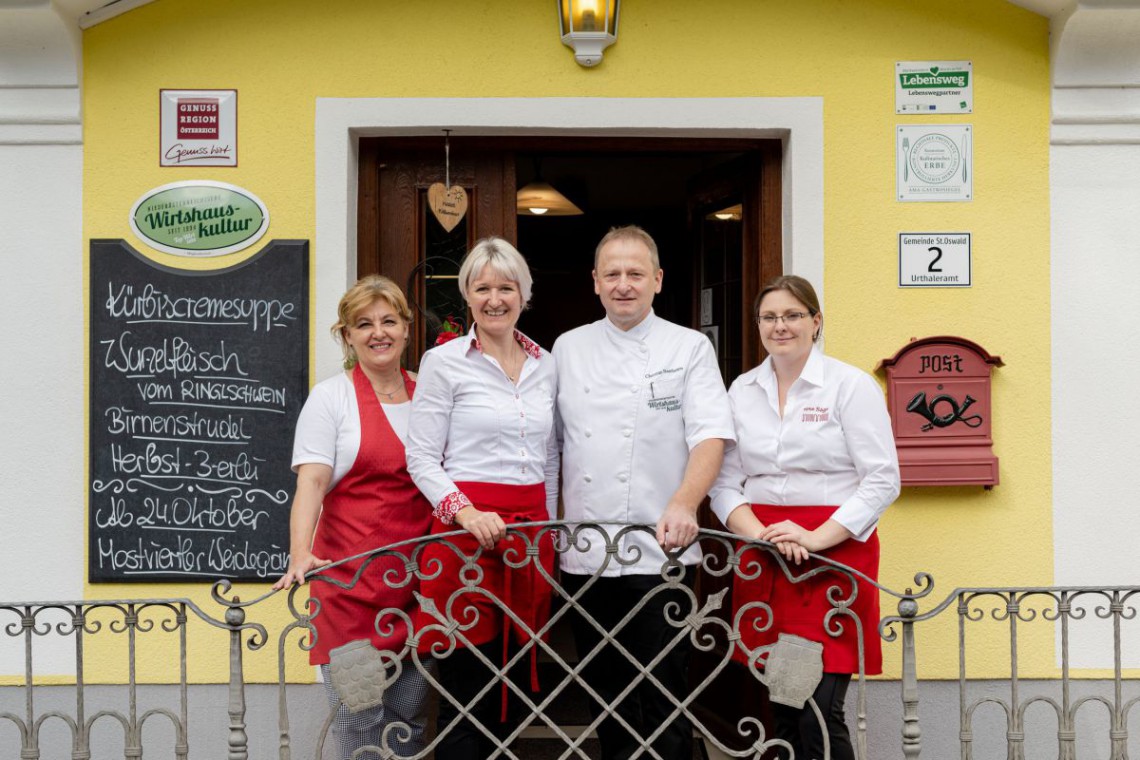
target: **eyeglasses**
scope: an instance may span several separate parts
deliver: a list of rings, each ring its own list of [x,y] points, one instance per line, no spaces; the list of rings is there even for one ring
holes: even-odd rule
[[[802,320],[810,316],[808,313],[800,312],[790,312],[783,315],[763,314],[758,317],[759,323],[767,327],[773,327],[782,320],[784,324],[790,327],[794,326]]]

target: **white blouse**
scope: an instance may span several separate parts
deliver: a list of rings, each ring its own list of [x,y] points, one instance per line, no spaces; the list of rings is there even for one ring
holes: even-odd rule
[[[291,467],[295,473],[301,465],[314,463],[328,465],[334,471],[329,484],[330,490],[347,474],[358,456],[361,438],[361,427],[355,387],[347,373],[342,372],[317,384],[312,388],[299,416],[296,426]],[[403,443],[407,438],[409,402],[398,404],[383,404],[383,409],[393,430]]]
[[[516,330],[515,336],[527,354],[517,385],[511,383],[496,360],[483,353],[474,328],[468,334],[425,352],[420,367],[410,416],[407,449],[408,470],[414,482],[434,508],[434,515],[450,525],[459,509],[472,503],[455,485],[456,480],[514,485],[545,483],[548,511],[552,519],[557,511],[559,458],[554,421],[554,403],[557,381],[554,358]]]
[[[814,350],[799,378],[788,390],[784,415],[780,417],[777,382],[770,359],[736,379],[729,391],[738,442],[727,447],[722,470],[710,494],[714,511],[724,523],[735,507],[750,503],[783,506],[838,506],[832,518],[849,530],[859,542],[868,540],[881,515],[900,493],[900,474],[891,423],[881,389],[869,374]]]

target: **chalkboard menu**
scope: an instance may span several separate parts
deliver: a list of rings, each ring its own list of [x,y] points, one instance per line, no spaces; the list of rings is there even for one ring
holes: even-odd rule
[[[252,259],[229,269],[204,272],[170,269],[151,262],[121,240],[91,240],[90,293],[89,578],[91,582],[247,580],[277,578],[288,566],[288,522],[294,479],[290,469],[293,428],[308,391],[308,241],[273,241]]]

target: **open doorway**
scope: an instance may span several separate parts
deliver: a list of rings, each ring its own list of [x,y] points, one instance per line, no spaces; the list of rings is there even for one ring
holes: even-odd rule
[[[605,153],[585,152],[572,154],[517,153],[515,183],[522,187],[536,178],[536,172],[584,211],[582,215],[553,217],[519,214],[517,232],[518,246],[533,267],[536,286],[534,302],[520,321],[523,329],[548,348],[556,337],[570,328],[601,318],[604,314],[594,290],[591,275],[595,245],[611,227],[635,223],[647,230],[657,243],[665,276],[662,291],[653,302],[656,314],[670,321],[690,326],[694,309],[693,272],[687,203],[689,181],[711,167],[735,159],[736,153]]]
[[[420,318],[406,361],[411,369],[434,340],[442,320],[452,316],[466,323],[465,309],[454,282],[459,260],[478,238],[499,235],[514,243],[529,260],[536,281],[532,306],[521,318],[520,328],[547,349],[561,333],[603,315],[590,278],[595,244],[611,226],[633,223],[644,227],[658,243],[666,280],[653,308],[665,319],[704,330],[716,344],[726,382],[759,362],[759,339],[748,307],[761,282],[780,273],[782,259],[780,162],[781,148],[778,139],[546,138],[451,137],[450,181],[464,186],[470,199],[467,214],[453,230],[445,231],[427,208],[427,187],[445,177],[442,138],[368,138],[360,143],[358,215],[358,274],[380,272],[407,286]],[[539,174],[585,212],[579,216],[539,216],[516,213],[514,193]]]

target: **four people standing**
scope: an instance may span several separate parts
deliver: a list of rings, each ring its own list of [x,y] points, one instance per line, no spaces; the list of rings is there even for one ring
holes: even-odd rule
[[[648,739],[661,758],[691,758],[691,725],[676,704],[687,692],[688,633],[667,622],[668,606],[688,611],[694,564],[699,561],[697,508],[711,489],[714,509],[731,530],[747,538],[767,540],[797,565],[818,551],[876,577],[878,558],[876,519],[898,494],[898,464],[881,391],[868,375],[813,350],[823,322],[817,298],[803,278],[781,277],[762,290],[755,307],[768,360],[725,389],[711,345],[702,334],[658,318],[651,307],[663,280],[656,244],[643,229],[612,228],[595,249],[593,283],[607,316],[560,336],[549,355],[515,328],[530,297],[531,275],[523,257],[507,242],[493,237],[477,243],[460,266],[459,285],[473,317],[470,333],[425,353],[406,434],[379,439],[381,449],[407,439],[407,473],[427,499],[406,500],[423,536],[431,513],[432,534],[464,529],[470,536],[427,545],[419,559],[427,604],[415,617],[420,653],[442,655],[439,759],[482,758],[494,751],[486,731],[508,735],[507,685],[489,690],[487,662],[504,665],[549,619],[554,546],[533,529],[507,532],[508,525],[556,518],[561,445],[564,508],[574,544],[561,553],[562,587],[595,622],[570,614],[580,658],[589,660],[582,675],[602,700],[589,700],[596,719],[610,706],[619,718],[605,717],[598,728],[604,759],[628,758]],[[833,757],[850,757],[843,716],[844,690],[859,661],[851,624],[838,639],[825,633],[823,618],[830,607],[820,583],[787,584],[770,564],[756,581],[736,582],[734,602],[763,601],[773,608],[774,624],[764,636],[753,631],[741,642],[751,650],[785,630],[824,643],[825,677],[814,697],[827,719]],[[329,486],[333,465],[315,457],[325,469],[303,485],[301,465],[293,521],[293,563],[278,588],[333,559],[397,540],[375,540],[367,548],[351,542],[309,544],[323,494],[326,512],[335,520],[338,502]],[[800,758],[823,753],[813,713],[778,710],[778,731]],[[409,315],[395,321],[372,306],[363,310],[403,338],[343,336],[368,362],[406,340]],[[353,376],[361,427],[389,434],[397,426],[365,421],[378,394],[386,393],[358,368]],[[878,623],[877,591],[861,582],[853,608],[867,633]],[[655,660],[652,684],[598,632],[598,624],[644,666]],[[881,669],[877,637],[864,635],[868,675]],[[345,623],[333,603],[317,631]],[[478,565],[480,594],[471,593],[468,558]],[[469,647],[448,652],[457,622]],[[615,528],[614,523],[652,524],[656,532]],[[337,642],[362,634],[349,624]],[[380,589],[371,589],[382,606],[393,606]],[[391,375],[391,367],[380,361],[378,380]],[[531,642],[531,687],[538,687]],[[360,451],[378,444],[365,433]],[[530,631],[512,623],[501,604]],[[603,524],[603,534],[581,522]],[[408,399],[414,386],[403,374]],[[320,383],[312,396],[329,394]]]

